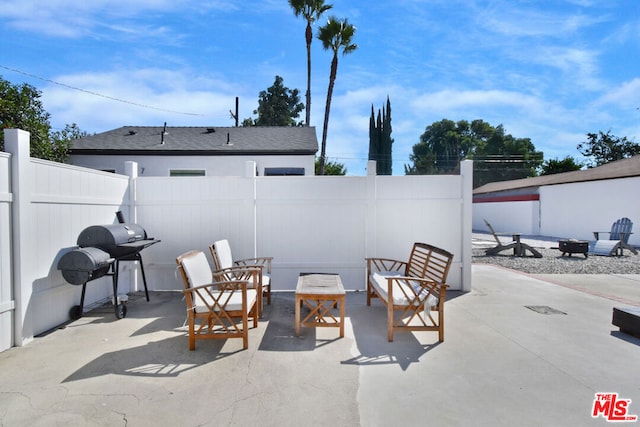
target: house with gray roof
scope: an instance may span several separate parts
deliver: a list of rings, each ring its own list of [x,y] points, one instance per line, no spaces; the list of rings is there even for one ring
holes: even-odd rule
[[[484,219],[491,223],[496,231],[513,232],[532,235],[539,235],[593,240],[593,231],[609,231],[613,222],[622,217],[629,217],[634,223],[634,233],[629,241],[635,245],[640,245],[640,155],[629,158],[611,162],[595,168],[515,180],[489,183],[473,190],[473,228],[477,230],[486,230]]]
[[[315,127],[167,127],[126,126],[75,140],[70,150],[70,162],[75,165],[123,174],[126,160],[137,162],[141,176],[244,176],[247,161],[255,161],[258,176],[281,175],[314,175],[315,155],[318,150],[318,144]]]

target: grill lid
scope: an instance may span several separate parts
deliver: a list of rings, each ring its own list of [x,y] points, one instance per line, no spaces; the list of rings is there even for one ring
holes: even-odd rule
[[[74,285],[82,285],[90,280],[94,280],[107,274],[114,259],[107,253],[97,248],[91,247],[75,249],[64,254],[60,259],[57,266],[61,272],[66,281]]]
[[[137,224],[117,223],[119,224],[96,225],[85,228],[78,237],[77,244],[82,247],[94,246],[99,247],[100,244],[107,245],[118,245],[147,239],[146,230]]]
[[[148,237],[144,228],[137,224],[127,223],[117,223],[119,224],[95,225],[85,228],[78,237],[77,242],[78,246],[83,247],[95,247],[107,252],[113,256],[119,257],[138,252],[138,251],[160,241]]]

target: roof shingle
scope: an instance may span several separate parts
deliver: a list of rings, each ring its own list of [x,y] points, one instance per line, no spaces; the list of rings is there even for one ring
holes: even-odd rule
[[[111,153],[120,153],[157,154],[161,153],[204,154],[216,155],[226,154],[316,154],[318,145],[315,127],[166,127],[166,133],[163,127],[125,126],[120,128],[74,140],[70,154]]]

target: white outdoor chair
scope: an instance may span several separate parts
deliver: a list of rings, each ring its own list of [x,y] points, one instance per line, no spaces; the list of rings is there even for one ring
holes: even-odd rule
[[[269,306],[271,302],[271,269],[272,257],[263,257],[234,260],[228,240],[225,239],[214,242],[210,247],[211,254],[213,259],[217,277],[224,280],[244,279],[244,277],[240,269],[245,268],[259,268],[260,271],[258,275],[259,283],[249,282],[249,287],[261,287],[263,295],[267,300]],[[259,312],[262,313],[262,300],[259,301]]]
[[[220,281],[213,282],[213,275],[208,261],[204,253],[200,251],[190,251],[177,257],[176,262],[184,282],[184,291],[187,308],[189,331],[189,350],[195,350],[195,340],[209,339],[243,338],[243,349],[248,349],[248,318],[252,316],[254,329],[258,324],[258,299],[256,289],[247,289],[247,280]],[[254,269],[254,277],[259,271]]]

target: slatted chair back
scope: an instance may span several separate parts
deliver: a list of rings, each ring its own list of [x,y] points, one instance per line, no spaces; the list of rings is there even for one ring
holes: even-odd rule
[[[624,218],[619,219],[613,223],[611,228],[609,240],[618,240],[628,243],[629,237],[631,233],[633,225],[632,221],[628,218],[624,217]]]
[[[453,259],[453,254],[443,249],[424,243],[416,242],[413,247],[409,260],[406,267],[405,276],[419,277],[431,280],[437,283],[446,283],[447,276]]]

